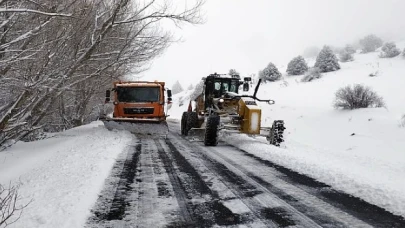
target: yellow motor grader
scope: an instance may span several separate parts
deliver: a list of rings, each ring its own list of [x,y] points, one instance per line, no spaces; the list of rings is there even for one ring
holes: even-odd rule
[[[271,127],[261,127],[261,109],[256,102],[265,102],[269,104],[275,104],[274,100],[263,100],[256,97],[261,82],[260,78],[255,88],[253,95],[241,95],[239,92],[239,87],[243,86],[243,91],[248,91],[250,86],[251,78],[246,76],[242,82],[240,75],[231,75],[215,73],[203,78],[204,84],[202,92],[196,98],[190,99],[189,109],[182,114],[181,123],[181,134],[185,136],[204,136],[204,144],[207,146],[217,146],[219,131],[224,130],[229,133],[241,133],[251,135],[258,135],[265,136],[271,145],[279,146],[283,139],[283,133],[285,129],[283,120],[275,120]]]

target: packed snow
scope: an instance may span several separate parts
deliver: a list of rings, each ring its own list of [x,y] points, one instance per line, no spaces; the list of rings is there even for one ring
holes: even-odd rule
[[[248,152],[310,176],[335,188],[361,198],[405,218],[405,187],[403,183],[405,179],[405,95],[404,91],[405,59],[400,56],[391,59],[378,57],[378,52],[368,54],[355,54],[353,62],[341,63],[342,70],[324,74],[322,78],[309,82],[301,82],[302,76],[285,76],[282,80],[262,85],[258,94],[259,98],[276,100],[274,105],[259,103],[262,109],[262,126],[271,126],[273,120],[281,119],[285,121],[285,142],[280,148],[269,145],[265,139],[258,137],[254,138],[243,135],[224,136],[223,140]],[[82,227],[86,220],[117,158],[135,138],[127,131],[108,131],[101,122],[97,121],[90,124],[53,135],[47,139],[28,143],[20,142],[0,154],[0,181],[1,185],[19,184],[20,204],[31,203],[24,210],[20,220],[9,227]],[[332,103],[337,89],[353,83],[361,83],[369,86],[385,99],[386,108],[374,108],[354,110],[337,110],[333,108]],[[175,95],[169,113],[171,119],[179,120],[183,111],[187,110],[190,95],[194,92],[189,90]],[[309,65],[313,66],[313,60],[309,60]],[[286,72],[281,67],[279,72]],[[404,45],[398,45],[402,50]],[[370,78],[370,74],[377,75]]]

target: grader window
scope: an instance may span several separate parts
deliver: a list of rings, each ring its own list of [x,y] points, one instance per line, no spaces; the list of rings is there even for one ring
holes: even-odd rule
[[[222,91],[224,92],[228,92],[229,88],[229,84],[226,82],[222,82]]]
[[[117,87],[117,89],[118,101],[123,102],[158,102],[159,100],[159,87]]]
[[[231,81],[231,85],[229,91],[230,92],[238,93],[239,81]]]

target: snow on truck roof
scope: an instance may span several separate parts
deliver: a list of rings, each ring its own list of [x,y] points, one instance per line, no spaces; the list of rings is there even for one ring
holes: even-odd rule
[[[155,81],[156,82],[144,81],[131,81],[121,82],[122,81],[115,83],[115,86],[126,87],[140,87],[138,86],[147,87],[155,87],[164,86],[165,84],[165,82],[161,82]]]

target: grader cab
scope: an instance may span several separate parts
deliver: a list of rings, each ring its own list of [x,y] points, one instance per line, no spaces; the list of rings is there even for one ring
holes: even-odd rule
[[[272,127],[261,127],[261,109],[256,102],[266,102],[269,104],[275,104],[274,100],[263,100],[256,97],[261,81],[258,82],[253,95],[241,95],[239,89],[242,85],[243,91],[248,91],[250,86],[251,78],[246,77],[242,81],[239,75],[222,75],[216,73],[203,78],[204,84],[202,93],[197,97],[191,100],[188,111],[183,112],[181,123],[181,134],[187,136],[199,136],[203,135],[205,146],[216,146],[218,142],[219,131],[224,130],[230,133],[241,133],[251,135],[260,135],[265,136],[271,145],[279,146],[283,142],[284,120],[274,120]]]

